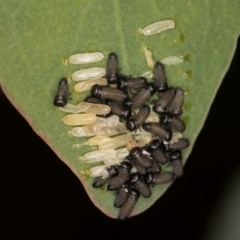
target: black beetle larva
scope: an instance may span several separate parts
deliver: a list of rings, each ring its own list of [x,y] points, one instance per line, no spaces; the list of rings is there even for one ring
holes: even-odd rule
[[[123,106],[125,107],[120,106],[117,102],[113,101],[114,100],[107,99],[105,103],[111,108],[111,113],[120,117],[121,118],[125,119],[125,120],[129,118],[130,118],[130,117],[132,113],[131,109],[129,107]]]
[[[103,176],[97,177],[95,178],[93,184],[92,183],[93,188],[99,188],[106,184],[109,180],[110,179],[115,176],[117,175],[118,171],[117,167],[115,166],[110,166],[107,170],[109,174],[108,177],[104,178],[101,177]]]
[[[127,158],[134,167],[136,168],[137,172],[143,175],[145,175],[147,173],[147,169],[146,168],[141,166],[137,163],[136,159],[132,158],[128,156]]]
[[[131,89],[139,89],[145,86],[145,85],[147,81],[145,77],[139,77],[137,78],[132,78],[126,79],[128,78],[122,78],[119,80],[117,85],[118,89],[122,90]]]
[[[185,130],[185,125],[179,118],[172,116],[171,116],[168,114],[162,114],[160,119],[160,123],[163,125],[165,125],[169,127],[173,128],[177,131],[182,132]]]
[[[148,84],[143,88],[135,95],[131,98],[127,99],[124,101],[124,105],[129,106],[127,107],[137,108],[141,106],[147,101],[151,98],[151,97],[156,91],[153,85],[152,84]]]
[[[68,90],[68,83],[66,78],[62,78],[59,82],[58,86],[58,90],[53,102],[55,106],[60,107],[64,107],[67,103],[69,95]]]
[[[172,144],[165,144],[164,146],[164,150],[165,152],[172,151],[181,150],[189,146],[189,141],[187,139],[181,138],[183,139],[180,139],[176,142]]]
[[[138,173],[136,173],[131,175],[130,180],[131,185],[134,189],[138,190],[143,197],[147,198],[151,196],[151,191],[148,186],[143,180]]]
[[[134,159],[136,163],[145,168],[148,168],[152,166],[152,160],[149,158],[143,155],[142,156],[142,152],[141,148],[137,147],[133,147],[129,153],[129,157],[130,159],[132,158]]]
[[[93,97],[98,97],[106,99],[110,99],[118,101],[122,101],[127,98],[128,98],[128,94],[118,89],[109,87],[107,86],[102,86],[95,84],[92,88],[91,93]]]
[[[148,184],[152,184],[153,186],[157,184],[162,184],[170,182],[174,180],[175,178],[175,177],[174,173],[170,172],[165,172],[157,174],[148,173],[145,178],[146,183]]]
[[[123,206],[120,210],[118,216],[119,219],[122,220],[126,220],[128,218],[132,211],[138,199],[140,194],[139,193],[138,191],[131,189],[126,201]]]
[[[176,92],[174,88],[169,88],[166,92],[165,91],[159,99],[158,99],[154,105],[153,110],[156,112],[160,114],[166,111],[167,108],[170,104],[173,99],[174,99],[175,93]]]
[[[168,161],[168,159],[166,155],[163,150],[163,146],[162,142],[159,139],[155,139],[151,141],[148,147],[149,151],[150,151],[152,156],[158,163],[162,164],[166,164]]]
[[[146,170],[149,172],[152,173],[160,173],[161,171],[161,167],[157,161],[153,158],[152,161],[152,166]]]
[[[176,93],[174,98],[172,102],[172,107],[171,114],[178,116],[182,114],[182,109],[184,97],[184,91],[182,89],[178,88],[176,89]]]
[[[118,175],[111,179],[108,184],[107,189],[110,190],[115,190],[121,186],[123,184],[129,179],[131,167],[132,167],[130,163],[126,162],[122,162],[120,167]]]
[[[181,160],[181,152],[179,151],[173,151],[175,152],[170,152],[170,154],[169,155],[173,170],[174,174],[178,177],[182,176],[183,174],[183,168]]]
[[[106,77],[109,84],[115,84],[117,83],[118,71],[119,71],[118,66],[118,59],[116,54],[112,52],[112,53],[109,54],[107,62],[107,68]]]
[[[166,91],[168,89],[167,80],[165,76],[164,67],[162,63],[160,62],[156,62],[155,67],[155,80],[154,84],[155,86],[157,91],[160,92]]]
[[[143,129],[157,136],[161,139],[168,141],[170,141],[170,140],[172,136],[172,132],[170,130],[166,129],[162,126],[159,124],[158,123],[148,122],[149,123],[144,123],[142,126]]]
[[[118,208],[122,207],[126,201],[127,198],[129,193],[129,185],[130,184],[126,183],[124,184],[117,189],[116,196],[114,202],[114,206]]]
[[[141,127],[142,125],[146,120],[150,114],[150,109],[147,105],[143,105],[138,112],[137,115],[127,120],[126,125],[126,126],[129,131],[133,131]]]

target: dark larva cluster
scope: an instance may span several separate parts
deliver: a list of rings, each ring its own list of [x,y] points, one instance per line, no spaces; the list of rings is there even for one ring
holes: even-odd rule
[[[108,58],[107,65],[107,76],[108,86],[101,87],[97,85],[93,86],[91,93],[93,97],[99,98],[99,101],[104,101],[111,109],[111,113],[120,117],[126,125],[127,130],[134,133],[139,129],[152,133],[152,141],[142,147],[134,147],[130,149],[129,154],[119,166],[112,166],[107,169],[109,173],[108,177],[103,180],[101,176],[94,179],[93,188],[101,187],[106,184],[106,189],[110,191],[114,191],[115,197],[114,206],[120,209],[118,218],[123,220],[127,219],[131,213],[137,201],[140,196],[147,198],[151,196],[151,187],[157,184],[162,184],[170,182],[183,174],[183,169],[181,159],[181,150],[189,145],[188,139],[181,139],[171,142],[173,131],[182,133],[185,129],[185,125],[179,117],[182,113],[184,91],[179,88],[168,87],[163,64],[157,62],[155,66],[155,76],[152,82],[148,83],[145,77],[127,77],[119,72],[118,59],[116,53],[111,53]],[[152,110],[159,115],[160,122],[146,122]],[[149,101],[155,93],[161,95],[155,102],[151,109],[146,103],[150,103]],[[172,165],[172,172],[161,172],[162,166],[166,164]],[[117,84],[112,87],[111,84]]]
[[[107,60],[106,75],[107,85],[94,84],[90,90],[91,95],[85,99],[85,103],[99,104],[103,104],[110,108],[109,113],[97,115],[101,123],[105,118],[116,117],[121,120],[115,127],[112,135],[110,135],[110,128],[104,130],[108,136],[113,137],[115,142],[121,142],[120,144],[104,145],[104,143],[94,144],[98,146],[98,151],[91,152],[81,157],[82,161],[90,163],[100,161],[107,165],[101,165],[98,170],[90,175],[95,177],[91,187],[96,188],[100,188],[104,186],[108,191],[112,191],[114,195],[113,207],[119,208],[119,213],[118,218],[124,220],[129,217],[135,205],[140,197],[149,198],[155,185],[168,183],[183,175],[182,157],[181,150],[189,146],[189,141],[181,137],[186,127],[180,117],[182,113],[184,98],[184,91],[180,88],[169,87],[167,81],[162,63],[156,61],[154,72],[154,78],[150,81],[141,76],[137,77],[127,76],[121,73],[116,53],[110,53]],[[58,92],[54,100],[54,105],[60,107],[66,106],[68,99],[68,87],[67,80],[62,79],[59,84]],[[95,129],[97,127],[92,127],[92,123],[83,127],[88,127],[87,131],[90,131],[90,126]],[[171,166],[169,171],[166,172],[166,166]],[[155,120],[150,116],[155,115]],[[121,132],[115,131],[119,128]]]

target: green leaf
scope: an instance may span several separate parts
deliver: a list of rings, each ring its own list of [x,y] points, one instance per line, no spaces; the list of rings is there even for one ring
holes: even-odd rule
[[[114,50],[118,55],[122,73],[138,75],[150,70],[146,63],[142,48],[144,44],[152,53],[155,61],[171,56],[183,56],[184,62],[176,65],[169,65],[165,67],[169,85],[182,87],[186,89],[185,106],[183,117],[187,127],[183,137],[190,139],[191,146],[184,151],[183,158],[184,164],[189,155],[198,134],[202,127],[216,92],[229,65],[236,46],[236,40],[239,33],[240,16],[238,10],[240,6],[240,0],[229,2],[222,0],[202,1],[198,0],[180,1],[167,0],[131,1],[110,0],[36,1],[28,0],[22,1],[2,0],[0,6],[1,57],[0,62],[0,83],[5,93],[12,103],[21,113],[32,127],[80,179],[94,204],[110,217],[117,217],[118,209],[113,207],[114,193],[91,188],[92,178],[86,178],[82,172],[90,166],[79,162],[78,157],[88,152],[91,148],[73,148],[78,144],[84,143],[87,138],[75,138],[68,135],[69,127],[63,124],[61,119],[65,114],[60,111],[52,104],[58,82],[63,76],[68,76],[76,70],[93,66],[106,67],[106,59],[98,63],[80,65],[63,65],[61,59],[75,53],[100,51],[107,55]],[[140,34],[139,29],[155,22],[167,19],[174,20],[176,25],[174,29],[150,36]],[[165,192],[169,184],[154,187],[152,196],[148,199],[140,198],[132,214],[137,214],[145,210],[150,206]],[[73,95],[72,103],[81,102],[90,92],[79,95]]]

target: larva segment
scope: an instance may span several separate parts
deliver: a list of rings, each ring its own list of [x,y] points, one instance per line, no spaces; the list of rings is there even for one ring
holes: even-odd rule
[[[108,176],[105,178],[101,177],[103,176],[96,177],[92,185],[95,188],[99,188],[106,184],[111,178],[117,175],[118,171],[117,167],[115,166],[110,166],[110,167],[106,169],[108,173]]]
[[[123,90],[130,89],[134,89],[136,90],[141,88],[144,87],[147,81],[148,80],[144,77],[138,77],[134,78],[122,78],[119,80],[117,85],[118,89]]]
[[[179,177],[183,175],[183,168],[182,164],[181,159],[182,158],[181,151],[173,151],[175,152],[170,152],[169,157],[170,157],[170,161],[172,165],[173,171],[176,176]]]
[[[164,145],[164,151],[169,152],[167,151],[172,151],[181,150],[189,146],[189,141],[187,139],[181,138],[183,139],[180,139],[176,142],[172,144],[168,144]]]
[[[152,156],[158,163],[162,164],[166,164],[168,161],[168,159],[165,153],[164,154],[163,146],[162,142],[157,139],[156,139],[152,141],[151,142],[148,147],[149,151],[150,151]]]
[[[128,180],[130,175],[131,167],[132,167],[130,163],[126,162],[121,163],[121,166],[120,166],[118,175],[111,179],[108,184],[107,189],[113,191],[111,190],[116,190],[118,188]]]
[[[165,76],[165,73],[163,64],[160,62],[156,62],[155,67],[155,84],[154,82],[157,91],[162,92],[167,90],[168,89],[167,80]]]
[[[110,99],[118,101],[122,101],[128,97],[128,94],[118,89],[113,88],[106,86],[100,86],[96,84],[92,88],[91,93],[93,97],[99,97],[105,99]]]
[[[162,114],[160,121],[160,123],[169,127],[173,128],[177,131],[182,132],[185,130],[185,125],[179,118],[172,116],[171,116],[168,114]]]
[[[158,113],[161,114],[167,110],[167,108],[170,104],[174,98],[175,96],[175,92],[176,92],[174,88],[169,88],[166,92],[165,91],[159,99],[158,99],[154,105],[153,110]]]
[[[137,94],[130,98],[125,100],[124,103],[124,105],[132,108],[137,108],[141,106],[148,101],[155,92],[156,91],[153,85],[151,84],[147,84],[145,87],[138,92],[137,93]]]
[[[128,219],[128,218],[130,215],[140,195],[138,191],[131,189],[127,199],[123,206],[120,210],[118,216],[118,217],[120,220],[124,220]]]
[[[142,154],[141,148],[137,147],[136,147],[132,149],[131,150],[129,154],[129,158],[131,159],[135,159],[133,160],[139,165],[145,168],[148,168],[152,166],[152,160],[143,155]]]
[[[119,188],[118,189],[116,193],[116,196],[114,202],[114,206],[118,208],[122,207],[126,201],[129,193],[128,187],[129,189],[129,184],[124,184]]]
[[[132,112],[130,108],[123,106],[122,106],[116,102],[112,100],[108,99],[107,98],[106,103],[109,107],[110,105],[111,111],[111,113],[118,116],[123,119],[127,119],[131,116]]]
[[[162,172],[164,173],[154,174],[150,173],[146,175],[145,180],[147,184],[152,184],[153,186],[158,184],[162,184],[166,183],[171,182],[175,179],[175,176],[173,172]]]
[[[131,175],[130,180],[131,186],[135,189],[140,192],[140,193],[143,197],[147,198],[151,196],[151,191],[147,184],[144,181],[139,175],[139,174],[136,173]]]
[[[182,89],[178,88],[176,89],[176,93],[174,98],[172,102],[172,107],[171,114],[178,116],[182,114],[182,110],[184,98],[184,91]]]
[[[141,127],[144,122],[145,124],[146,119],[148,118],[150,113],[150,109],[147,105],[143,105],[138,112],[137,115],[127,120],[126,125],[126,126],[129,131],[133,131]]]
[[[144,124],[143,125],[143,129],[157,136],[161,139],[168,141],[171,139],[172,133],[171,131],[164,128],[164,127],[157,123],[153,123],[149,122]]]
[[[108,57],[107,64],[107,70],[106,74],[107,80],[109,84],[113,84],[117,83],[118,79],[117,78],[119,74],[118,73],[118,59],[116,54],[114,53],[110,53]]]

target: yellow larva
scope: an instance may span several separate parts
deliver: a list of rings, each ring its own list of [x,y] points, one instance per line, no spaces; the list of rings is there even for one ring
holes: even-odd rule
[[[95,114],[70,114],[68,115],[67,115],[62,119],[65,124],[68,125],[73,126],[89,124],[95,122],[96,120],[97,119]]]
[[[120,123],[115,127],[104,127],[105,125],[105,123],[100,121],[97,119],[94,123],[85,125],[80,127],[75,127],[71,129],[70,134],[71,134],[76,137],[82,137],[86,136],[88,137],[96,135],[101,136],[109,136],[116,135],[125,131],[126,131],[126,127],[125,124]]]
[[[91,123],[93,124],[89,124],[79,127],[76,127],[72,128],[69,132],[72,136],[77,137],[89,137],[97,135],[97,134],[90,129],[89,128],[90,125],[94,124],[95,126],[95,123]],[[96,130],[100,132],[101,132],[101,126],[100,128],[95,128],[94,130],[98,129]]]
[[[165,64],[166,65],[173,65],[178,64],[183,62],[184,60],[183,56],[171,56],[166,58],[162,60],[161,59],[161,63]]]
[[[154,61],[152,57],[152,52],[148,50],[146,46],[143,46],[143,49],[147,63],[148,66],[152,68],[154,67]]]
[[[97,145],[101,143],[112,142],[113,140],[113,138],[111,138],[104,136],[95,136],[91,138],[88,140],[88,141],[83,144],[83,145],[87,145],[92,146]]]
[[[71,113],[76,113],[74,114],[79,113],[84,111],[76,105],[75,105],[68,103],[63,107],[59,107],[59,111],[60,110],[64,112]]]
[[[174,21],[170,20],[162,20],[164,21],[159,21],[147,26],[143,29],[141,31],[145,36],[149,36],[157,33],[160,33],[165,30],[174,28],[175,26],[175,25]]]
[[[82,102],[77,105],[67,104],[63,107],[59,107],[59,110],[70,113],[74,113],[74,114],[83,112],[86,113],[90,113],[98,115],[102,115],[107,114],[111,111],[111,109],[108,105],[102,104],[97,104],[85,102]]]
[[[101,61],[104,57],[103,53],[99,52],[94,52],[92,53],[82,53],[71,55],[68,60],[70,62],[68,63],[75,64],[83,64],[96,62]]]
[[[80,155],[79,160],[86,163],[93,163],[103,161],[106,165],[115,164],[120,161],[123,161],[124,158],[128,156],[129,152],[126,148],[122,148],[124,149],[117,149],[119,150],[112,149],[108,149],[98,150],[87,153],[83,156],[81,156]]]
[[[108,159],[117,158],[116,154],[116,150],[112,149],[104,149],[102,150],[98,150],[86,153],[84,156],[80,156],[79,159],[81,161],[87,163],[93,163],[107,160]]]
[[[152,78],[153,76],[153,72],[151,71],[146,71],[148,72],[144,72],[144,73],[140,75],[146,78]]]

